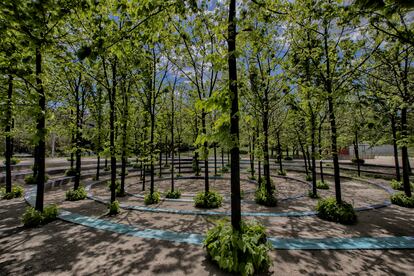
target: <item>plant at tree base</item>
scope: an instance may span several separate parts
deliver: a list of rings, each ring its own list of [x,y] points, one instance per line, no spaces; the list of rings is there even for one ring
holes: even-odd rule
[[[236,230],[228,223],[221,222],[216,226],[208,231],[204,243],[208,255],[211,260],[219,265],[220,268],[228,272],[244,275],[252,275],[256,273],[264,272],[268,271],[271,262],[268,253],[272,246],[268,243],[264,227],[255,223],[240,223],[240,230]]]
[[[397,192],[391,196],[391,202],[396,205],[409,208],[414,208],[414,196],[409,197],[403,192]]]
[[[314,194],[312,190],[309,190],[308,192],[308,196],[313,199],[318,199],[321,197],[317,194]]]
[[[402,181],[398,181],[394,179],[390,182],[391,186],[394,190],[404,191],[404,187]],[[414,189],[414,184],[412,183],[410,183],[410,187],[413,192]]]
[[[352,205],[343,201],[339,205],[335,198],[329,197],[318,201],[316,208],[317,212],[318,212],[317,217],[330,221],[338,222],[342,224],[353,224],[357,222],[357,217],[354,209]]]
[[[16,165],[16,164],[20,163],[20,159],[16,158],[17,157],[12,157],[10,160],[10,164],[12,165]],[[6,160],[5,161],[4,159],[3,164],[6,165]]]
[[[320,180],[318,180],[316,184],[317,184],[317,189],[329,189],[329,185],[325,182]]]
[[[217,208],[221,206],[222,204],[223,198],[218,192],[214,191],[209,191],[208,193],[202,192],[198,193],[194,198],[194,201],[195,207],[202,208]]]
[[[165,197],[171,199],[177,199],[181,197],[181,192],[180,190],[176,190],[174,191],[170,191],[166,193]]]
[[[273,207],[277,205],[277,200],[275,196],[274,197],[275,187],[273,184],[271,187],[271,191],[270,195],[265,185],[261,183],[255,192],[255,202],[258,204],[263,205],[269,207]]]
[[[117,197],[122,197],[126,195],[125,193],[121,193],[121,184],[120,180],[116,180],[115,183],[115,192]],[[108,189],[111,190],[111,181],[108,181],[107,184]]]
[[[36,184],[37,182],[37,178],[32,175],[29,175],[25,177],[24,180],[26,184]],[[48,175],[44,175],[46,176],[44,178],[45,182],[47,182],[49,178]]]
[[[84,186],[80,185],[77,190],[71,189],[66,192],[66,200],[73,201],[83,200],[83,199],[87,198],[87,194],[86,190]]]
[[[313,178],[312,177],[310,174],[308,174],[305,176],[305,180],[308,181],[312,181]]]
[[[76,174],[76,169],[74,168],[70,168],[65,171],[65,176],[75,176]]]
[[[33,207],[27,207],[25,212],[22,217],[22,221],[25,227],[34,227],[38,226],[42,224],[46,224],[56,219],[58,214],[58,209],[57,205],[53,204],[52,204],[45,207],[43,212],[38,211]]]
[[[120,213],[120,206],[119,201],[116,200],[114,201],[108,205],[108,214],[111,215],[115,215]]]
[[[151,193],[147,193],[144,197],[144,201],[145,205],[147,205],[156,204],[160,202],[160,193],[158,191],[154,191],[151,195]]]
[[[12,191],[8,193],[7,193],[5,188],[1,188],[0,191],[0,198],[3,199],[9,199],[18,198],[22,196],[24,191],[22,187],[20,186],[16,186],[16,185],[12,187]]]
[[[286,176],[287,174],[286,170],[279,170],[278,169],[277,174],[281,176]]]

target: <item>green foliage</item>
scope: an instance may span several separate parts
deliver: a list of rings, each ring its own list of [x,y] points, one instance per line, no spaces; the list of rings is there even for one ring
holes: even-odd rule
[[[195,159],[193,159],[192,164],[192,169],[196,176],[199,176],[201,171],[201,169],[199,165],[197,165],[197,163]]]
[[[284,160],[288,161],[292,161],[294,159],[290,156],[286,156],[285,158],[284,156]]]
[[[308,181],[312,181],[312,176],[309,174],[308,173],[305,177],[305,180]]]
[[[109,204],[108,207],[108,214],[111,215],[115,215],[120,213],[120,206],[119,201],[115,200],[115,201]]]
[[[402,182],[400,181],[396,181],[398,180],[393,179],[390,184],[391,184],[391,187],[395,190],[404,191],[404,187]],[[412,183],[410,183],[410,188],[412,192],[414,189],[414,184]]]
[[[76,176],[76,169],[72,167],[68,169],[65,171],[65,176]]]
[[[28,184],[37,184],[37,177],[35,177],[32,175],[27,175],[24,179],[25,183]],[[49,178],[48,175],[45,175],[45,183],[47,182]]]
[[[144,201],[145,205],[147,205],[156,204],[160,202],[160,197],[161,199],[160,193],[158,191],[154,191],[151,195],[151,193],[147,193],[144,197]]]
[[[359,164],[363,165],[365,162],[365,160],[363,159],[358,159],[354,158],[350,161],[352,161],[352,163],[356,164],[360,163]]]
[[[12,157],[10,160],[10,165],[15,165],[19,163],[20,163],[20,159],[16,158],[17,157]],[[3,161],[4,165],[7,165],[6,160]]]
[[[171,199],[177,199],[181,197],[181,191],[179,190],[175,190],[174,192],[170,191],[166,193],[165,197]]]
[[[267,272],[271,263],[268,253],[271,248],[270,242],[268,244],[264,226],[257,224],[249,224],[242,222],[240,231],[234,231],[230,223],[221,222],[216,226],[208,231],[204,243],[209,258],[216,263],[222,269],[227,272],[234,273],[241,275],[253,275],[256,273]]]
[[[414,196],[409,197],[403,192],[397,192],[391,196],[391,202],[396,205],[409,208],[414,208]]]
[[[318,201],[316,208],[318,212],[318,217],[327,220],[341,223],[342,224],[352,224],[356,223],[357,219],[356,214],[352,205],[344,201],[340,204],[337,203],[335,198],[329,197]]]
[[[266,185],[262,184],[260,184],[256,190],[255,193],[255,202],[258,204],[270,207],[273,207],[277,205],[277,200],[275,196],[274,197],[275,188],[272,184],[270,195],[266,188]]]
[[[124,197],[125,195],[125,193],[121,193],[121,182],[120,180],[116,180],[115,183],[115,192],[117,197]],[[111,189],[111,181],[109,181],[111,180],[107,181],[107,186],[110,191]]]
[[[70,162],[75,161],[75,158],[73,157],[68,157],[67,160],[68,161]]]
[[[135,169],[141,169],[141,164],[137,162],[138,163],[135,163],[131,166]]]
[[[118,176],[122,176],[122,170],[117,170],[117,172]],[[125,175],[126,177],[129,173],[127,169],[125,171]]]
[[[240,192],[240,198],[243,199],[244,199],[245,195],[245,193],[243,189],[241,189]]]
[[[278,169],[277,174],[281,176],[286,176],[287,174],[286,170],[279,170]]]
[[[12,191],[9,193],[7,193],[5,188],[1,188],[0,191],[0,198],[5,199],[9,199],[18,198],[22,196],[24,192],[23,188],[21,186],[15,185],[13,186],[12,187]]]
[[[229,172],[229,168],[226,166],[225,166],[221,168],[221,171],[223,174]]]
[[[329,189],[329,186],[326,182],[319,180],[316,182],[317,189]]]
[[[316,193],[315,195],[312,190],[309,190],[308,192],[308,196],[313,199],[318,199],[321,197]]]
[[[58,209],[57,205],[53,204],[50,205],[45,207],[42,213],[38,211],[33,207],[27,207],[25,212],[22,217],[22,221],[25,227],[34,227],[39,226],[39,225],[48,223],[56,219],[58,214]]]
[[[33,207],[27,207],[22,217],[22,221],[25,227],[35,227],[41,224],[42,222],[42,213],[38,211]]]
[[[110,167],[108,166],[106,167],[104,167],[104,171],[110,171]]]
[[[72,201],[76,201],[85,199],[87,197],[87,193],[85,187],[81,186],[79,186],[77,190],[75,190],[71,189],[66,192],[66,200]]]
[[[200,208],[217,208],[221,206],[222,204],[223,198],[218,192],[214,191],[209,191],[208,193],[202,192],[198,193],[194,198],[194,201],[195,207]]]

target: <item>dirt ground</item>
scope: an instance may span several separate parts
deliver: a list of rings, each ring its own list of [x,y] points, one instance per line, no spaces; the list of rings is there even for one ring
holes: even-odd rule
[[[39,228],[31,229],[23,229],[20,219],[27,205],[22,198],[8,201],[0,201],[0,275],[198,275],[226,275],[207,259],[204,249],[200,246],[126,236],[77,225],[59,220]],[[414,250],[272,250],[271,255],[273,265],[269,274],[276,275],[414,275]],[[351,227],[321,220],[316,217],[243,217],[248,220],[256,219],[265,225],[269,236],[314,238],[322,237],[391,236],[414,235],[414,210],[393,206],[385,208],[357,213],[359,222]],[[71,186],[63,186],[47,192],[45,199],[47,203],[58,203],[61,208],[72,212],[145,228],[170,230],[180,232],[204,233],[223,217],[213,216],[165,214],[123,210],[117,217],[106,217],[106,207],[102,204],[87,200],[76,202],[64,202],[64,192]],[[370,203],[379,203],[389,197],[383,190],[367,184],[344,180],[343,185],[344,198],[358,206]],[[273,178],[279,192],[278,197],[281,198],[302,193],[308,189],[305,184],[294,181]],[[311,210],[317,202],[305,197],[296,200],[280,202],[280,206],[270,209],[274,212]],[[175,182],[186,193],[195,193],[203,188],[203,180],[185,180]],[[171,202],[163,201],[157,206],[162,208],[195,209],[190,202]],[[242,204],[243,211],[269,211],[270,208],[259,207],[249,201],[251,195],[246,193],[246,202]],[[127,182],[128,191],[139,194],[141,186],[136,178],[130,178]],[[212,181],[212,187],[227,196],[226,191],[229,185],[223,180]],[[92,188],[92,193],[104,198],[109,194],[104,184]],[[125,196],[121,201],[130,204],[143,206],[143,199]],[[169,181],[157,182],[159,190],[166,191],[169,187]],[[242,185],[246,191],[254,190],[254,185],[243,180]],[[333,195],[333,190],[321,191],[322,196]],[[230,210],[226,201],[220,211]]]

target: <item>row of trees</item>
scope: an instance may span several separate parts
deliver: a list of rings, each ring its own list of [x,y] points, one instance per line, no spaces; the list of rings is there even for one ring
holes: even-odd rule
[[[199,159],[204,161],[205,192],[209,193],[209,148],[221,148],[223,152],[231,151],[232,171],[239,170],[234,144],[248,147],[252,164],[257,160],[263,165],[263,176],[267,191],[271,193],[270,172],[270,151],[276,150],[281,174],[283,151],[301,151],[316,194],[317,160],[331,155],[334,163],[336,201],[341,203],[341,195],[338,151],[341,146],[354,144],[357,159],[360,140],[374,144],[393,143],[395,149],[396,175],[403,180],[405,192],[410,197],[408,148],[412,140],[412,119],[409,115],[413,105],[413,42],[409,35],[412,27],[406,8],[392,5],[392,11],[377,6],[364,9],[334,1],[303,1],[292,3],[280,1],[240,1],[239,7],[236,51],[231,48],[232,23],[227,21],[225,3],[213,1],[76,1],[4,1],[1,5],[1,64],[3,93],[1,97],[6,145],[7,189],[11,189],[10,160],[12,153],[12,138],[23,133],[34,135],[30,140],[35,147],[35,173],[38,185],[37,210],[43,210],[47,129],[60,136],[66,136],[75,160],[75,189],[79,188],[82,152],[88,147],[98,155],[96,178],[99,178],[100,157],[109,158],[111,169],[111,201],[115,200],[116,161],[118,157],[122,164],[121,189],[123,193],[125,170],[128,156],[138,155],[150,168],[150,193],[154,192],[155,165],[161,151],[170,152],[184,144],[194,145],[195,170],[199,171]],[[234,54],[237,59],[237,84],[230,81],[236,73],[224,74],[233,66],[224,57]],[[235,115],[241,116],[240,137],[234,141],[237,132]],[[238,109],[232,95],[239,88]],[[398,154],[402,155],[402,178],[399,169]],[[253,165],[251,171],[253,177],[256,171]]]

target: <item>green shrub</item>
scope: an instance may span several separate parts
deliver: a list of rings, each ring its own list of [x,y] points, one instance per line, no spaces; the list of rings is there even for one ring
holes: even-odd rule
[[[226,166],[225,166],[221,168],[221,172],[224,173],[225,173],[229,172],[229,168]]]
[[[252,275],[256,273],[267,272],[271,263],[268,253],[272,247],[267,239],[264,227],[258,224],[249,224],[242,222],[240,231],[234,231],[231,224],[221,222],[212,229],[208,231],[204,243],[208,256],[213,262],[217,263],[220,268],[227,272],[234,273],[240,275]]]
[[[53,204],[46,206],[43,211],[42,216],[42,223],[45,224],[52,221],[56,219],[58,215],[58,209],[57,205]]]
[[[248,176],[248,179],[251,180],[256,180],[256,177],[254,176],[250,176],[252,175]]]
[[[174,192],[170,191],[166,193],[165,197],[171,199],[177,199],[181,197],[181,191],[179,190],[175,190]]]
[[[110,167],[108,166],[106,167],[104,167],[104,171],[110,171]]]
[[[358,163],[362,165],[365,163],[365,160],[360,158],[361,159],[352,158],[351,162],[355,164],[359,164]]]
[[[337,203],[335,198],[329,197],[318,201],[316,208],[318,217],[327,220],[337,222],[344,224],[352,224],[356,223],[357,219],[356,214],[352,205],[344,201],[340,204]]]
[[[402,183],[402,181],[398,181],[394,179],[390,182],[391,186],[394,190],[404,191],[403,181]],[[412,192],[414,189],[414,184],[412,183],[410,183],[410,188]]]
[[[396,205],[402,206],[403,207],[414,208],[414,196],[409,197],[403,192],[397,192],[391,196],[391,202]]]
[[[121,182],[120,180],[116,180],[115,183],[115,192],[117,197],[124,197],[125,195],[125,193],[121,193]],[[111,189],[111,181],[109,181],[111,180],[107,181],[107,186],[110,191]]]
[[[76,169],[72,167],[72,168],[67,169],[65,172],[65,176],[76,176]]]
[[[27,207],[22,217],[22,221],[25,227],[35,227],[41,224],[42,222],[42,213],[38,211],[33,207]]]
[[[244,149],[240,149],[239,152],[240,155],[248,154],[249,153],[248,150]]]
[[[312,179],[312,175],[308,174],[305,176],[305,180],[308,181],[312,181],[313,177]]]
[[[37,177],[35,177],[32,175],[27,175],[24,179],[25,183],[28,184],[37,184]],[[48,181],[49,177],[48,175],[45,175],[45,184]]]
[[[197,166],[197,163],[195,159],[193,159],[192,164],[192,169],[196,176],[199,176],[201,171],[201,170],[200,166]]]
[[[286,170],[279,170],[278,169],[277,174],[281,176],[286,176],[287,174]]]
[[[15,165],[19,163],[20,163],[20,159],[19,159],[15,157],[11,157],[10,161],[10,165]],[[4,165],[7,165],[7,163],[5,159],[3,162]]]
[[[245,195],[245,193],[243,189],[241,189],[240,192],[240,198],[243,199],[244,199]]]
[[[75,158],[73,157],[69,157],[68,156],[67,161],[71,161],[69,162],[74,161],[75,161]]]
[[[87,197],[87,193],[85,187],[81,186],[79,186],[77,190],[75,190],[71,189],[66,192],[66,200],[72,201],[76,201],[85,199]]]
[[[222,204],[223,198],[218,192],[214,191],[209,191],[208,193],[202,192],[198,193],[194,198],[194,201],[195,207],[202,208],[217,208],[221,206]]]
[[[43,213],[38,211],[33,207],[27,207],[25,212],[22,217],[22,221],[25,227],[34,227],[39,226],[39,225],[48,223],[56,219],[58,214],[58,209],[57,205],[53,204],[50,205],[45,207],[43,211]]]
[[[258,204],[270,207],[273,207],[277,205],[277,200],[275,196],[274,195],[275,189],[274,185],[272,185],[270,195],[266,188],[266,185],[263,183],[259,185],[255,192],[255,202]]]
[[[119,201],[115,200],[115,201],[109,204],[108,207],[108,214],[111,215],[115,215],[120,213],[120,206]]]
[[[135,163],[131,166],[135,169],[140,169],[141,168],[141,164],[137,162],[138,163]]]
[[[160,193],[158,191],[154,191],[151,195],[151,193],[147,193],[144,197],[144,201],[145,205],[147,205],[156,204],[160,202]]]
[[[122,170],[117,170],[118,176],[122,176]],[[125,171],[125,175],[126,177],[129,173],[127,169]]]
[[[0,189],[0,198],[5,199],[9,199],[18,198],[22,196],[24,192],[23,188],[21,186],[15,185],[11,187],[13,188],[12,189],[11,192],[7,193],[5,187]]]
[[[294,159],[290,156],[286,156],[285,155],[284,160],[289,161],[293,160]]]
[[[309,190],[308,192],[308,196],[313,199],[318,199],[321,197],[316,193],[315,195],[312,190]]]
[[[316,182],[317,189],[329,189],[329,186],[326,182],[319,180]]]

